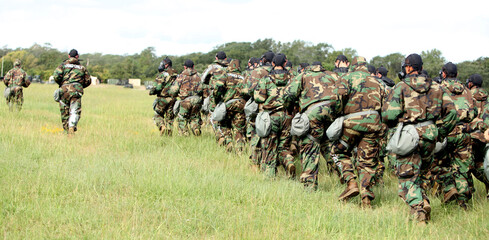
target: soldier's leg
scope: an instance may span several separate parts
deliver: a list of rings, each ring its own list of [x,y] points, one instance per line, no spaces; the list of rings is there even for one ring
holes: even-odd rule
[[[470,200],[472,196],[471,185],[471,178],[470,171],[473,167],[472,151],[472,147],[470,135],[464,133],[460,134],[459,141],[457,141],[458,145],[456,149],[453,153],[453,162],[452,166],[455,183],[456,188],[458,192],[458,200],[461,207],[466,208],[466,203]]]
[[[295,172],[296,166],[295,168],[293,153],[291,150],[291,143],[292,139],[290,133],[291,121],[292,119],[290,115],[284,114],[284,118],[282,120],[282,128],[279,130],[278,143],[279,163],[283,166],[286,173],[289,178],[295,178]]]
[[[277,149],[278,145],[278,137],[276,132],[271,132],[268,136],[260,139],[260,145],[262,146],[260,167],[261,171],[265,173],[266,176],[270,177],[274,177],[276,176],[278,157],[278,153]]]
[[[352,149],[354,148],[361,136],[361,134],[355,130],[343,127],[343,133],[339,141],[334,143],[332,149],[332,158],[338,166],[341,172],[343,180],[347,185],[344,191],[340,194],[339,199],[341,201],[346,201],[358,195],[359,193],[358,183],[356,181],[356,175],[354,172],[354,167],[352,159]]]
[[[240,152],[244,151],[244,147],[246,142],[246,136],[245,138],[246,130],[246,121],[244,112],[236,112],[233,117],[231,121],[232,127],[233,128],[235,133],[234,136],[234,141],[236,144],[236,150]]]
[[[259,168],[261,163],[261,152],[260,137],[256,134],[255,125],[254,121],[250,122],[251,136],[250,142],[251,154],[250,158],[251,160],[252,168]]]
[[[201,134],[201,126],[202,122],[200,113],[201,105],[196,103],[192,103],[191,107],[190,120],[190,126],[192,133],[196,136],[200,136]]]
[[[190,103],[187,99],[187,101],[181,101],[179,110],[178,115],[178,129],[180,134],[186,136],[190,135],[189,134],[188,129],[188,123],[190,116]]]
[[[374,194],[371,190],[376,172],[378,164],[379,144],[379,137],[377,133],[371,133],[363,136],[359,142],[357,148],[357,170],[360,182],[360,193],[362,200],[367,198],[368,203],[375,198]]]
[[[173,108],[175,101],[176,100],[170,97],[165,98],[165,100],[167,104],[167,106],[165,110],[164,109],[163,121],[163,125],[166,130],[166,134],[170,136],[172,135],[173,126],[173,122],[175,117],[175,115],[173,111]]]
[[[478,140],[479,139],[472,138],[472,147],[474,163],[474,169],[471,171],[475,178],[482,182],[485,186],[486,195],[488,194],[489,188],[489,179],[487,179],[487,177],[484,172],[484,166],[483,166],[485,150],[485,143]],[[471,191],[475,193],[475,190]]]
[[[14,99],[15,99],[14,101],[16,106],[16,110],[19,111],[21,111],[24,100],[23,98],[23,94],[22,87],[20,87],[16,89]]]
[[[164,124],[164,120],[162,116],[156,112],[155,113],[153,117],[153,120],[159,131],[161,135],[165,134],[166,130],[165,132]]]
[[[61,120],[63,128],[66,133],[68,132],[68,124],[70,109],[70,101],[65,99],[61,99],[59,103],[61,116]]]
[[[77,125],[81,117],[82,108],[81,99],[80,97],[72,97],[70,100],[69,117],[68,122],[68,126],[69,132],[73,133],[78,130],[77,129]]]

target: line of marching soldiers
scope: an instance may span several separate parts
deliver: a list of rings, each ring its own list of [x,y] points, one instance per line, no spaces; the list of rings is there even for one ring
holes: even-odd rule
[[[154,120],[162,135],[171,135],[173,119],[177,119],[179,132],[184,135],[201,135],[202,115],[208,119],[215,133],[217,142],[229,151],[242,152],[248,144],[251,148],[251,167],[271,177],[276,176],[278,167],[282,166],[289,178],[295,178],[296,169],[294,158],[299,155],[302,167],[299,179],[306,189],[317,190],[319,162],[321,154],[327,161],[328,169],[336,173],[346,186],[339,197],[340,201],[347,201],[360,194],[362,207],[371,207],[371,202],[375,197],[372,186],[381,184],[386,161],[399,179],[399,195],[410,208],[412,216],[422,225],[430,219],[431,208],[427,191],[442,195],[443,203],[455,202],[465,210],[474,190],[473,175],[486,186],[486,194],[489,189],[489,182],[483,167],[486,141],[489,137],[489,107],[486,103],[488,94],[482,87],[482,77],[476,73],[463,85],[457,78],[457,66],[452,63],[445,64],[437,81],[424,72],[422,58],[417,54],[408,55],[402,65],[402,71],[399,75],[400,82],[396,84],[386,77],[387,71],[384,67],[375,68],[368,65],[364,57],[355,57],[351,62],[342,54],[336,58],[334,71],[326,71],[319,62],[303,64],[295,72],[284,54],[267,52],[260,58],[250,58],[246,71],[240,72],[240,60],[228,58],[223,51],[216,53],[214,62],[200,75],[193,69],[194,63],[190,60],[185,61],[183,73],[179,74],[173,69],[171,60],[167,58],[161,62],[155,87],[150,90],[150,95],[157,95],[153,106],[155,113]]]

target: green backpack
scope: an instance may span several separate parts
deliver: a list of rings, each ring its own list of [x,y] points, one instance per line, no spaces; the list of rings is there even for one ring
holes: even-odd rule
[[[268,111],[262,111],[257,114],[255,122],[255,126],[256,132],[259,137],[266,137],[270,134],[271,130],[271,118]]]
[[[415,150],[419,143],[419,136],[415,126],[412,125],[412,124],[404,126],[402,122],[400,122],[397,127],[396,130],[389,141],[386,147],[386,151],[387,150],[401,156],[405,156],[411,153]]]

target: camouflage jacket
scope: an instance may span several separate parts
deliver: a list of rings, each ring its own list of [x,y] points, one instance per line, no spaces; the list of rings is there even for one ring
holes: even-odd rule
[[[170,67],[159,74],[155,80],[156,84],[155,87],[155,91],[158,97],[168,97],[169,95],[169,90],[178,75],[175,69],[174,69]]]
[[[243,86],[244,82],[244,77],[235,69],[228,68],[228,72],[226,74],[227,78],[221,78],[216,80],[213,93],[213,97],[215,98],[215,102],[226,102],[230,100],[235,99],[241,98],[241,90]]]
[[[25,71],[21,68],[19,66],[15,66],[14,68],[8,71],[3,80],[5,85],[8,87],[16,86],[23,87],[27,87],[30,85],[30,81],[27,79],[27,75]]]
[[[478,140],[482,142],[486,142],[485,137],[484,139],[483,133],[489,126],[487,122],[486,118],[489,118],[489,114],[487,113],[488,109],[486,109],[488,95],[487,91],[482,88],[472,87],[470,90],[474,99],[474,101],[478,111],[478,115],[470,124],[470,130],[480,130],[480,132],[475,132],[471,133],[471,137]]]
[[[438,124],[439,128],[431,126],[431,125],[424,130],[421,135],[424,139],[435,141],[439,139],[438,136],[445,137],[452,131],[456,124],[457,120],[457,113],[453,101],[447,92],[438,84],[425,76],[419,75],[409,75],[396,85],[389,94],[382,108],[382,116],[383,120],[389,127],[393,127],[399,122],[411,124],[419,123],[430,120]]]
[[[270,111],[274,112],[283,110],[284,97],[286,84],[290,81],[291,77],[287,70],[280,69],[274,70],[269,73],[269,75],[264,77],[259,80],[253,94],[255,102],[259,104],[259,111],[263,110]]]
[[[453,78],[443,80],[441,85],[449,91],[447,91],[451,96],[456,107],[459,122],[468,123],[472,121],[478,114],[478,113],[474,98],[472,97],[472,93],[462,84],[458,80]]]
[[[475,101],[475,104],[478,110],[478,116],[476,117],[481,118],[482,116],[482,110],[487,103],[488,93],[485,89],[476,87],[474,87],[470,89],[470,90]]]
[[[57,67],[54,72],[53,76],[55,81],[60,87],[65,84],[76,83],[81,84],[83,88],[88,87],[91,83],[91,78],[89,73],[87,69],[83,66],[82,66],[77,58],[71,58],[70,58]]]
[[[223,59],[225,60],[218,60],[214,61],[214,64],[209,65],[206,69],[202,74],[201,78],[203,83],[212,86],[214,85],[214,81],[226,77],[226,69],[229,63],[227,59]]]
[[[320,66],[315,66],[306,72],[300,74],[291,80],[290,84],[285,88],[285,105],[287,106],[299,100],[299,106],[302,113],[312,104],[323,101],[331,101],[334,106],[336,102],[339,99],[335,92],[336,85],[335,84],[338,77],[336,73],[325,71],[325,69]]]
[[[176,97],[180,100],[183,100],[188,97],[195,96],[202,96],[203,92],[202,86],[201,79],[198,75],[196,70],[189,68],[187,68],[177,77],[174,83],[170,88],[169,92],[168,92],[171,96]]]
[[[244,84],[242,89],[241,91],[242,97],[246,100],[247,100],[254,97],[254,91],[260,79],[266,76],[268,76],[269,72],[272,70],[272,66],[269,64],[262,66],[256,68],[251,72],[249,76],[245,78]]]
[[[366,66],[362,65],[363,66],[356,66],[353,70],[342,77],[342,79],[348,83],[348,89],[347,94],[343,96],[346,103],[344,107],[343,114],[348,114],[370,110],[374,110],[380,112],[382,108],[383,102],[387,95],[385,89],[384,84],[377,78],[370,75]]]

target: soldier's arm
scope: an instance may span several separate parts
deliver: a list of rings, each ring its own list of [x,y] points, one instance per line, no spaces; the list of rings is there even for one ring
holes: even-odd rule
[[[9,70],[5,76],[4,75],[3,81],[6,87],[7,85],[8,87],[8,83],[11,77],[11,73]]]
[[[27,76],[26,72],[24,71],[22,71],[22,77],[24,80],[24,85],[22,85],[26,88],[27,88],[29,87],[31,83],[28,77]]]
[[[303,74],[301,73],[292,79],[290,83],[286,86],[285,90],[284,101],[284,105],[286,108],[297,101],[302,90],[302,80]]]
[[[403,112],[404,100],[402,94],[402,88],[400,85],[396,85],[396,87],[390,91],[390,92],[383,106],[382,107],[382,121],[390,128],[394,127],[397,123],[399,118]]]
[[[458,121],[458,116],[455,104],[454,104],[452,99],[448,93],[443,90],[442,103],[442,115],[437,123],[439,123],[439,135],[440,135],[439,139],[445,138],[455,127]]]
[[[54,81],[60,86],[62,85],[63,81],[63,65],[59,65],[61,66],[58,66],[55,70],[53,74]]]

